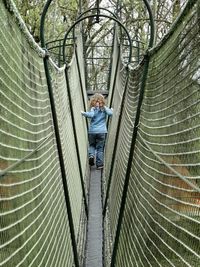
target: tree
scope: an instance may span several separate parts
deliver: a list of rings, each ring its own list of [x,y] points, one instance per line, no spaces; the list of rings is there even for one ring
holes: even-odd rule
[[[76,20],[81,13],[98,6],[106,8],[115,13],[123,24],[127,29],[131,37],[133,48],[133,54],[132,61],[138,63],[147,47],[149,42],[150,26],[149,18],[147,10],[143,1],[139,0],[63,0],[53,0],[50,6],[45,23],[45,38],[46,42],[53,41],[57,41],[57,43],[48,44],[48,48],[51,49],[52,56],[58,57],[59,52],[57,48],[52,50],[50,46],[62,45],[61,41],[64,37],[66,32],[69,28]],[[112,46],[114,21],[100,17],[99,22],[96,16],[84,20],[81,24],[84,44],[85,48],[85,57],[88,73],[93,89],[97,87],[97,79],[102,82],[108,70],[108,64]],[[175,0],[149,0],[156,25],[155,42],[159,42],[170,27],[172,23],[179,13],[185,1]],[[15,0],[19,10],[29,30],[37,42],[40,42],[39,30],[40,22],[40,18],[44,5],[46,1],[42,0]],[[124,58],[126,62],[126,57],[129,52],[129,45],[127,37],[124,31],[118,28],[118,34],[121,41]],[[73,46],[74,42],[72,32],[66,44],[71,45],[66,49],[69,60],[73,52]],[[95,15],[97,11],[94,9],[84,15]],[[105,86],[103,83],[100,87]],[[100,78],[100,73],[102,74]]]
[[[57,39],[61,37],[69,26],[76,20],[78,9],[78,4],[77,0],[53,0],[49,8],[45,24],[45,32],[46,40],[48,41]],[[42,0],[14,0],[22,17],[34,39],[38,42],[40,41],[40,36],[39,32],[40,26],[40,20],[43,9],[46,1]]]

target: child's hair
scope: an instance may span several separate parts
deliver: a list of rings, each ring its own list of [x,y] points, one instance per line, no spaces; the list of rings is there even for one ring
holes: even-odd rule
[[[103,107],[105,104],[105,100],[103,95],[98,93],[96,93],[91,97],[90,102],[90,107],[95,107],[97,102],[101,102]]]

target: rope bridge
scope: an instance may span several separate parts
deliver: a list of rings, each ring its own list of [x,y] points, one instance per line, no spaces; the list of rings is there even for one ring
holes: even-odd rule
[[[114,109],[114,115],[109,124],[109,132],[107,140],[103,181],[104,249],[104,266],[154,266],[200,266],[200,219],[200,196],[199,179],[200,151],[199,118],[200,66],[199,62],[200,26],[199,1],[192,0],[188,4],[167,35],[159,45],[149,51],[142,62],[136,68],[124,67],[120,59],[120,50],[116,40],[113,50],[113,64],[108,102]],[[89,176],[89,169],[87,161],[87,125],[80,113],[87,105],[86,89],[84,87],[84,72],[78,69],[77,59],[83,70],[83,52],[81,36],[77,40],[77,57],[74,56],[68,68],[58,68],[49,57],[47,62],[51,80],[46,77],[43,59],[46,58],[46,52],[33,41],[11,0],[0,2],[0,170],[0,266],[48,267],[83,266],[85,254]],[[57,124],[54,117],[53,108],[56,112]],[[51,93],[55,102],[52,108]],[[57,127],[59,131],[59,144],[57,137]]]

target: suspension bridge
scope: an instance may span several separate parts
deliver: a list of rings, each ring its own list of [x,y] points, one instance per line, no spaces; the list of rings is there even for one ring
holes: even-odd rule
[[[104,170],[100,171],[88,165],[87,145],[87,122],[81,115],[80,111],[88,108],[82,36],[76,32],[76,36],[74,54],[69,64],[58,65],[49,55],[44,37],[45,19],[51,0],[47,1],[41,20],[41,47],[37,44],[29,33],[12,0],[0,1],[0,200],[0,266],[5,267],[99,267],[103,266],[108,267],[200,267],[200,65],[200,0],[190,0],[172,26],[170,30],[158,45],[153,46],[153,22],[148,1],[144,1],[152,24],[149,45],[142,60],[135,67],[131,63],[131,48],[127,65],[123,63],[118,38],[113,41],[111,63],[107,101],[108,106],[113,107],[114,113],[108,125],[109,129],[105,150],[105,163]],[[68,31],[86,18],[93,15],[83,14]],[[113,16],[114,22],[123,29],[122,24]],[[65,64],[65,49],[64,47],[61,61]],[[97,11],[99,17],[112,17]],[[69,32],[64,37],[65,44]]]

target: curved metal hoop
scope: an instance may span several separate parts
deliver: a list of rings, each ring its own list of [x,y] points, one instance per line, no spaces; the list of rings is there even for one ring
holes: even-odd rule
[[[154,42],[155,28],[153,14],[148,0],[143,0],[143,2],[144,2],[149,14],[150,24],[150,38],[149,42],[148,47],[149,48],[153,47]]]
[[[119,24],[124,30],[126,33],[128,37],[130,49],[129,58],[129,63],[131,62],[132,52],[132,45],[130,36],[127,30],[123,24],[117,19],[115,14],[114,13],[104,8],[97,8],[100,10],[104,10],[112,14],[114,16],[113,17],[106,15],[98,14],[98,18],[99,17],[106,17],[113,20]],[[45,47],[44,28],[44,26],[46,14],[50,5],[52,1],[53,0],[48,0],[45,5],[41,16],[40,27],[40,33],[41,45],[44,49]],[[154,21],[152,11],[150,6],[148,0],[143,0],[144,3],[147,8],[149,15],[151,29],[150,32],[150,38],[148,48],[150,48],[153,46],[154,40],[154,31],[155,33]],[[79,16],[77,21],[71,26],[65,35],[64,41],[63,44],[63,58],[65,62],[65,53],[64,48],[67,37],[67,36],[69,33],[76,25],[77,24],[83,20],[90,17],[94,17],[97,16],[97,14],[93,15],[90,15],[83,17],[82,16],[92,10],[98,9],[96,8],[92,8],[94,9],[90,9],[84,12]]]
[[[126,33],[128,37],[130,49],[129,56],[129,62],[128,60],[129,64],[131,62],[132,52],[132,44],[130,36],[127,30],[123,24],[118,20],[117,19],[107,15],[98,14],[100,15],[97,16],[101,17],[105,17],[111,19],[115,21],[123,28]],[[63,43],[63,60],[65,63],[65,57],[66,59],[65,52],[65,45],[68,35],[73,28],[80,22],[86,19],[91,17],[95,17],[96,15],[96,14],[94,15],[89,15],[79,19],[71,26],[65,35]]]

